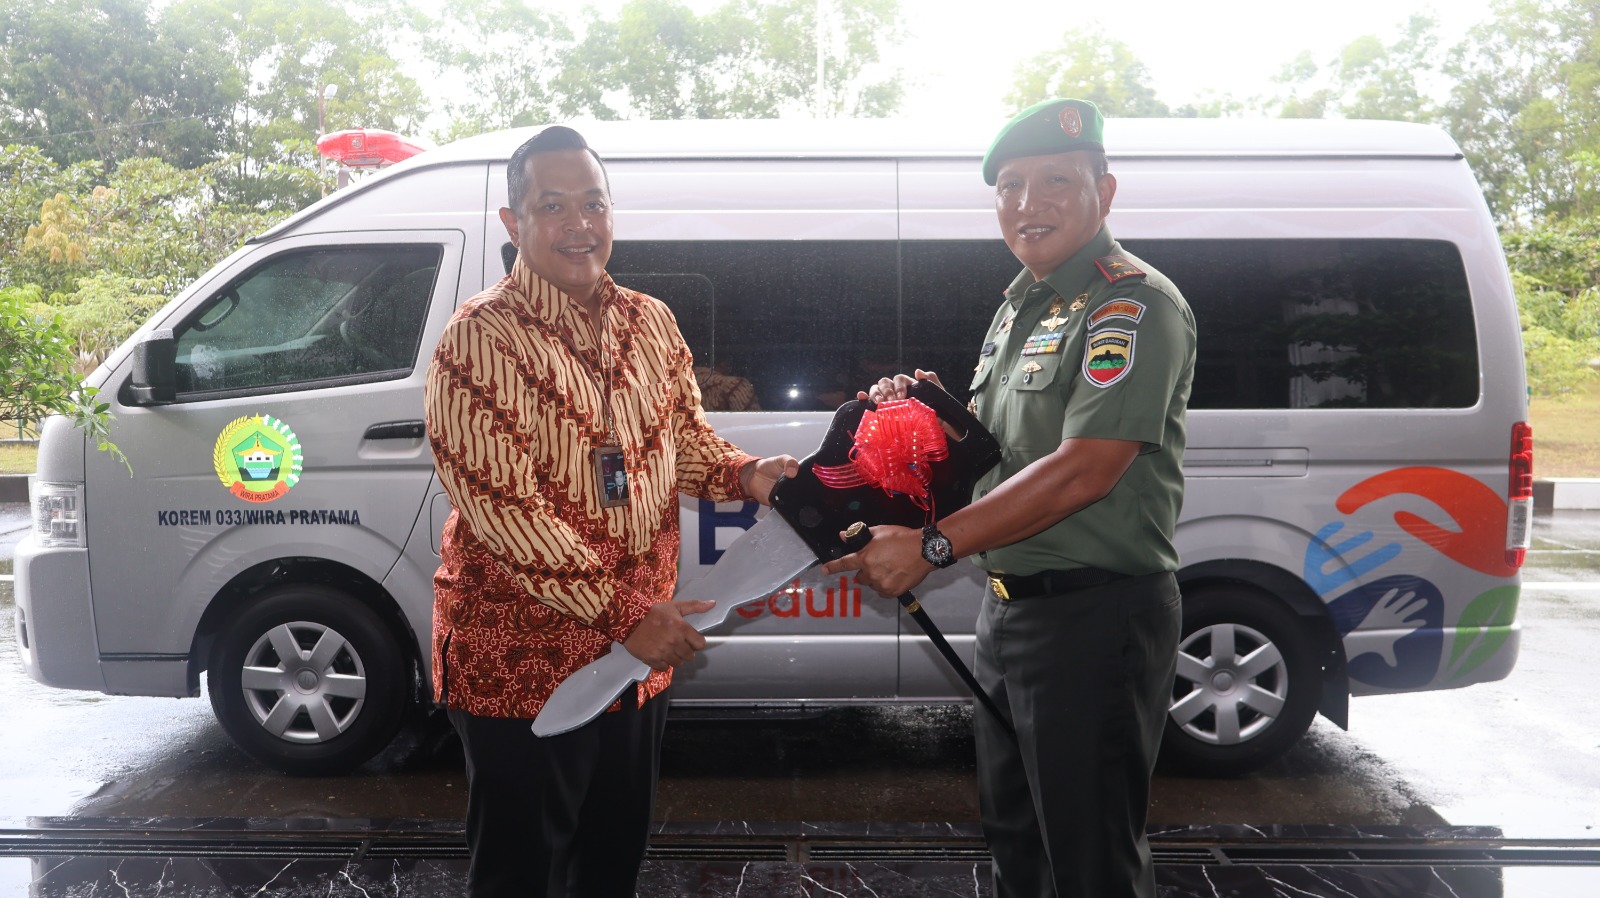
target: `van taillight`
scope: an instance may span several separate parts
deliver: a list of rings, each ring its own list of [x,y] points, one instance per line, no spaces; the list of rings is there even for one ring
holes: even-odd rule
[[[1517,422],[1512,429],[1509,464],[1508,511],[1506,546],[1506,561],[1510,567],[1519,568],[1523,565],[1527,550],[1531,543],[1531,521],[1533,506],[1533,440],[1531,426],[1525,422]]]

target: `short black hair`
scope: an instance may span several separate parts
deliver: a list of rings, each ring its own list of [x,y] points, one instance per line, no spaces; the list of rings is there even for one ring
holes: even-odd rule
[[[549,126],[524,143],[512,154],[507,170],[508,192],[508,206],[515,212],[520,210],[520,204],[526,192],[528,183],[527,164],[530,158],[537,154],[574,149],[586,150],[595,160],[601,171],[606,191],[610,193],[609,178],[603,161],[597,152],[589,146],[581,134],[572,128],[564,126]]]

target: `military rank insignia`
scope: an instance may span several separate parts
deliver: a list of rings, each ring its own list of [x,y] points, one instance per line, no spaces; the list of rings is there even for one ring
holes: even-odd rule
[[[1060,332],[1034,335],[1027,338],[1019,355],[1025,356],[1057,353],[1060,348],[1064,334]]]
[[[1145,272],[1133,265],[1120,255],[1110,255],[1097,259],[1095,263],[1105,278],[1112,284],[1128,278],[1145,276]]]
[[[1089,335],[1083,363],[1083,372],[1086,379],[1097,387],[1108,387],[1123,379],[1131,369],[1134,355],[1135,332],[1108,329]]]

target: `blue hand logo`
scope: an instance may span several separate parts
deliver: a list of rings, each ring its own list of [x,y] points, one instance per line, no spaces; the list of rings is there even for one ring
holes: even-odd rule
[[[1371,541],[1374,535],[1371,531],[1362,532],[1336,544],[1329,544],[1329,540],[1345,526],[1342,522],[1334,521],[1321,528],[1307,547],[1304,564],[1303,578],[1319,596],[1324,596],[1382,566],[1399,555],[1402,549],[1398,543],[1390,543],[1374,550],[1359,558],[1349,558],[1350,553]]]

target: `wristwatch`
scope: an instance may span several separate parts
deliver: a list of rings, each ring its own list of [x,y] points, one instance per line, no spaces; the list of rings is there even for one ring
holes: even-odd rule
[[[923,558],[937,568],[946,568],[956,563],[958,559],[954,553],[952,545],[947,537],[938,530],[936,525],[930,523],[923,528],[922,546],[921,553]]]

